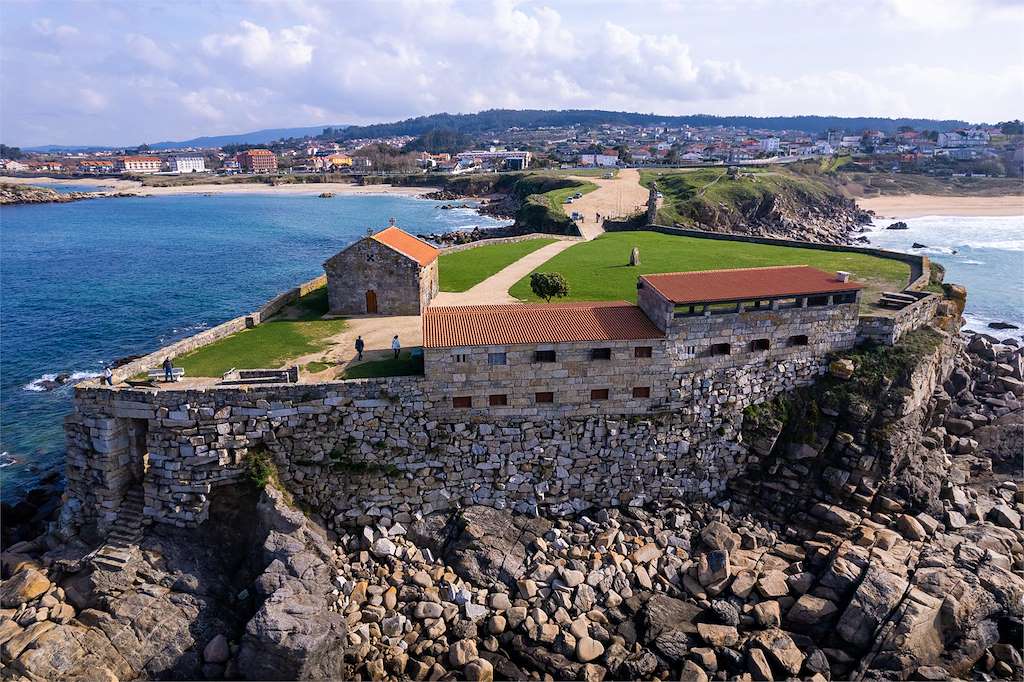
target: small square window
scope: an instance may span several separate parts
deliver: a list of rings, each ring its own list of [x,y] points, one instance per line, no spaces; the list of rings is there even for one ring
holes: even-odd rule
[[[722,343],[718,344],[713,344],[709,350],[709,354],[713,356],[726,355],[731,354],[731,348],[730,344],[726,343]]]
[[[807,335],[794,335],[790,336],[788,342],[790,346],[807,346],[809,342],[809,339]]]
[[[591,389],[591,400],[595,401],[602,400],[607,400],[609,396],[609,389]]]
[[[634,398],[650,398],[650,387],[634,387],[632,390],[632,394]]]
[[[535,352],[535,362],[556,362],[556,352],[553,350],[539,350]]]
[[[493,352],[488,354],[488,365],[507,365],[507,354],[504,352]]]
[[[553,392],[537,392],[535,395],[535,403],[554,403],[554,396]]]
[[[765,351],[769,350],[770,346],[770,339],[755,339],[750,342],[750,351]]]
[[[611,348],[592,348],[591,351],[591,360],[611,360]]]
[[[504,406],[508,405],[508,399],[507,394],[490,394],[489,397],[489,406]]]
[[[634,358],[652,358],[652,346],[639,346],[634,348]]]
[[[470,408],[472,405],[472,398],[469,396],[459,396],[452,399],[453,408]]]
[[[463,353],[454,353],[453,358],[454,362],[463,363],[467,362],[467,354]]]

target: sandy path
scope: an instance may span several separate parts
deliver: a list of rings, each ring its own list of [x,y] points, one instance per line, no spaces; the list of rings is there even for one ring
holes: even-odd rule
[[[580,242],[574,240],[559,240],[530,253],[464,292],[441,292],[431,301],[431,306],[459,306],[500,304],[521,302],[509,294],[508,290],[523,277],[559,253]]]
[[[323,361],[346,367],[354,363],[356,356],[354,345],[356,338],[361,335],[365,343],[364,361],[378,360],[392,357],[391,343],[393,335],[398,334],[401,345],[404,349],[422,345],[422,322],[420,316],[364,316],[360,317],[349,317],[344,331],[328,339],[331,345],[325,350],[318,351],[289,361],[288,365],[303,365],[315,361]],[[302,373],[302,381],[307,382],[333,379],[338,373],[338,367],[331,367],[317,374]]]
[[[392,194],[418,196],[433,190],[428,187],[398,187],[387,184],[362,186],[351,183],[299,183],[271,185],[261,183],[209,184],[186,185],[167,187],[147,187],[134,180],[99,178],[68,179],[56,177],[0,177],[0,182],[11,184],[36,185],[40,183],[58,183],[64,185],[100,186],[104,189],[96,194],[122,193],[151,196],[203,194],[243,194],[266,193],[300,195],[318,195],[324,192],[348,195],[369,195]]]
[[[578,212],[583,215],[583,220],[577,223],[585,239],[590,240],[605,232],[596,218],[597,213],[604,218],[615,218],[629,215],[639,210],[645,210],[649,195],[648,189],[640,185],[640,175],[638,169],[620,169],[615,178],[609,179],[580,176],[569,176],[575,179],[594,183],[599,187],[564,207],[567,213]]]
[[[865,210],[873,210],[879,217],[896,218],[913,218],[932,215],[945,216],[968,216],[972,217],[991,216],[1024,216],[1024,196],[965,197],[910,194],[860,198],[856,200],[859,207]]]

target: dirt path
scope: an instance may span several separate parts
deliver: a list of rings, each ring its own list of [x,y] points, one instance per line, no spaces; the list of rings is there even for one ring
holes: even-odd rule
[[[580,242],[573,240],[558,240],[527,255],[464,292],[441,292],[432,300],[431,306],[458,306],[515,303],[520,301],[508,293],[509,289],[523,277],[559,253]]]
[[[328,343],[333,344],[326,349],[308,354],[289,361],[288,365],[303,365],[315,361],[321,361],[344,367],[352,364],[356,357],[354,345],[356,338],[361,335],[365,343],[364,361],[385,359],[392,356],[391,344],[393,336],[397,333],[402,348],[409,348],[422,345],[422,324],[420,316],[362,316],[348,318],[345,330],[338,334],[329,338]],[[315,375],[303,371],[302,378],[304,382],[332,379],[338,374],[338,367],[331,367]]]
[[[569,213],[574,211],[583,214],[583,220],[577,223],[585,239],[591,240],[605,231],[596,218],[599,213],[602,218],[614,218],[626,216],[645,209],[650,192],[640,184],[640,175],[638,169],[620,169],[614,179],[608,179],[579,176],[570,176],[576,179],[594,183],[599,187],[564,208]]]

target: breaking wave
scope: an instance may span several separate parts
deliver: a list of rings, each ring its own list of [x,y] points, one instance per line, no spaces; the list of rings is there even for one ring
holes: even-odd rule
[[[62,387],[72,385],[77,382],[86,379],[95,378],[101,375],[97,372],[87,371],[77,371],[65,374],[63,373],[49,373],[45,374],[23,386],[23,390],[34,392],[42,392],[55,390]],[[58,378],[63,378],[59,382]]]

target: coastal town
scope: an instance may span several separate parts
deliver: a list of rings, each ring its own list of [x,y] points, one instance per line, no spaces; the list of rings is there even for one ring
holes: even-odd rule
[[[439,127],[419,136],[354,137],[343,128],[325,128],[321,135],[277,140],[266,146],[229,144],[221,147],[168,146],[67,153],[20,150],[6,147],[0,151],[0,170],[13,174],[69,176],[187,174],[372,173],[451,173],[569,167],[595,168],[642,167],[695,167],[720,164],[780,164],[803,159],[826,158],[869,164],[886,170],[945,176],[1020,177],[1024,166],[1024,130],[1018,120],[997,125],[929,130],[904,125],[890,131],[832,128],[814,134],[794,127],[781,129],[720,125],[588,125],[520,127],[493,130],[476,138]]]

